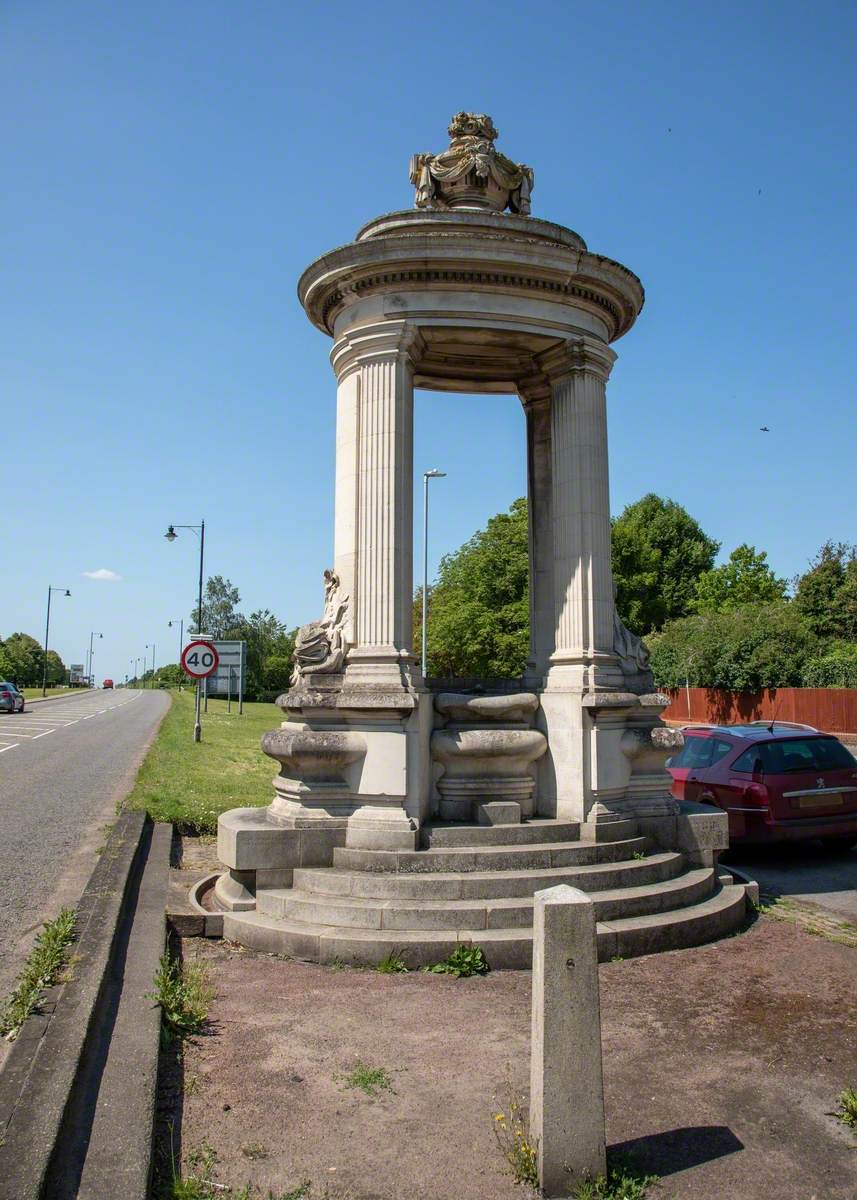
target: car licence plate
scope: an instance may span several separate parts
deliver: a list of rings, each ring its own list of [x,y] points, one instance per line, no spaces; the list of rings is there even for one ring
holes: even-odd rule
[[[829,794],[811,795],[805,795],[798,798],[796,802],[799,808],[837,807],[842,805],[844,801],[844,797],[839,793]]]

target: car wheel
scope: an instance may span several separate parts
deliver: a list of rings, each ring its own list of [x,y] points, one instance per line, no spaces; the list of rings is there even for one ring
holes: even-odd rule
[[[828,852],[833,853],[844,853],[850,850],[857,845],[857,838],[850,836],[844,836],[842,837],[829,837],[821,839],[823,849]]]

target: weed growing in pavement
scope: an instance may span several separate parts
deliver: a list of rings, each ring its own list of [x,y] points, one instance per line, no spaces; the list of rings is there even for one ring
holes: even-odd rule
[[[632,855],[633,860],[639,861],[643,860],[647,857],[645,853],[640,851],[634,851]]]
[[[345,1075],[335,1076],[335,1078],[341,1080],[344,1087],[363,1091],[368,1096],[375,1097],[384,1091],[393,1093],[392,1081],[388,1072],[383,1068],[372,1068],[363,1063],[358,1061],[353,1071]]]
[[[250,1142],[241,1146],[241,1153],[247,1158],[253,1160],[263,1159],[267,1157],[268,1153],[266,1149],[261,1143],[255,1142]]]
[[[620,1159],[616,1159],[608,1164],[607,1175],[583,1181],[571,1193],[572,1200],[644,1200],[648,1193],[648,1189],[658,1181],[658,1176],[640,1174],[629,1162]]]
[[[427,973],[447,974],[460,978],[487,974],[490,969],[485,953],[480,946],[461,943],[443,962],[423,968]]]
[[[393,974],[398,973],[407,973],[409,969],[404,959],[402,952],[394,949],[389,952],[386,956],[377,963],[375,968],[377,972]]]
[[[839,1102],[840,1106],[834,1114],[841,1122],[849,1127],[857,1136],[857,1091],[850,1087],[842,1091]]]
[[[16,1038],[25,1020],[38,1009],[39,1001],[44,991],[60,980],[69,961],[71,945],[75,938],[75,911],[70,908],[63,908],[55,919],[45,923],[42,930],[36,938],[34,946],[0,1015],[0,1033],[10,1041]]]
[[[538,1141],[530,1135],[528,1116],[511,1080],[507,1079],[505,1100],[501,1108],[496,1099],[493,1125],[495,1138],[510,1167],[515,1183],[527,1184],[537,1192],[539,1188],[538,1163]]]
[[[161,1038],[163,1046],[169,1046],[172,1041],[197,1035],[203,1031],[214,992],[209,980],[206,966],[201,963],[182,964],[172,959],[166,951],[162,956],[154,980],[155,991],[148,995],[160,1005],[162,1017]]]
[[[625,960],[623,955],[614,955],[610,960],[611,963],[615,963],[624,962]]]

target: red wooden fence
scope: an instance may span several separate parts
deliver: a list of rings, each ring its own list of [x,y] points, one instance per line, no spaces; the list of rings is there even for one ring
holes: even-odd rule
[[[826,732],[857,735],[857,689],[809,688],[783,688],[766,690],[758,693],[734,692],[719,689],[689,688],[690,706],[686,689],[662,689],[672,700],[663,715],[667,722],[683,723],[688,721],[727,724],[738,724],[763,719],[806,723]]]

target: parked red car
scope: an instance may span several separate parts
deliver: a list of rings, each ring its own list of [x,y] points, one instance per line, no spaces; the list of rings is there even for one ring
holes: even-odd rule
[[[673,779],[672,794],[675,798],[713,804],[728,812],[730,840],[738,845],[819,838],[832,849],[846,849],[857,844],[857,761],[838,739],[807,726],[762,722],[743,726],[695,726],[684,728],[685,746],[665,764]]]

